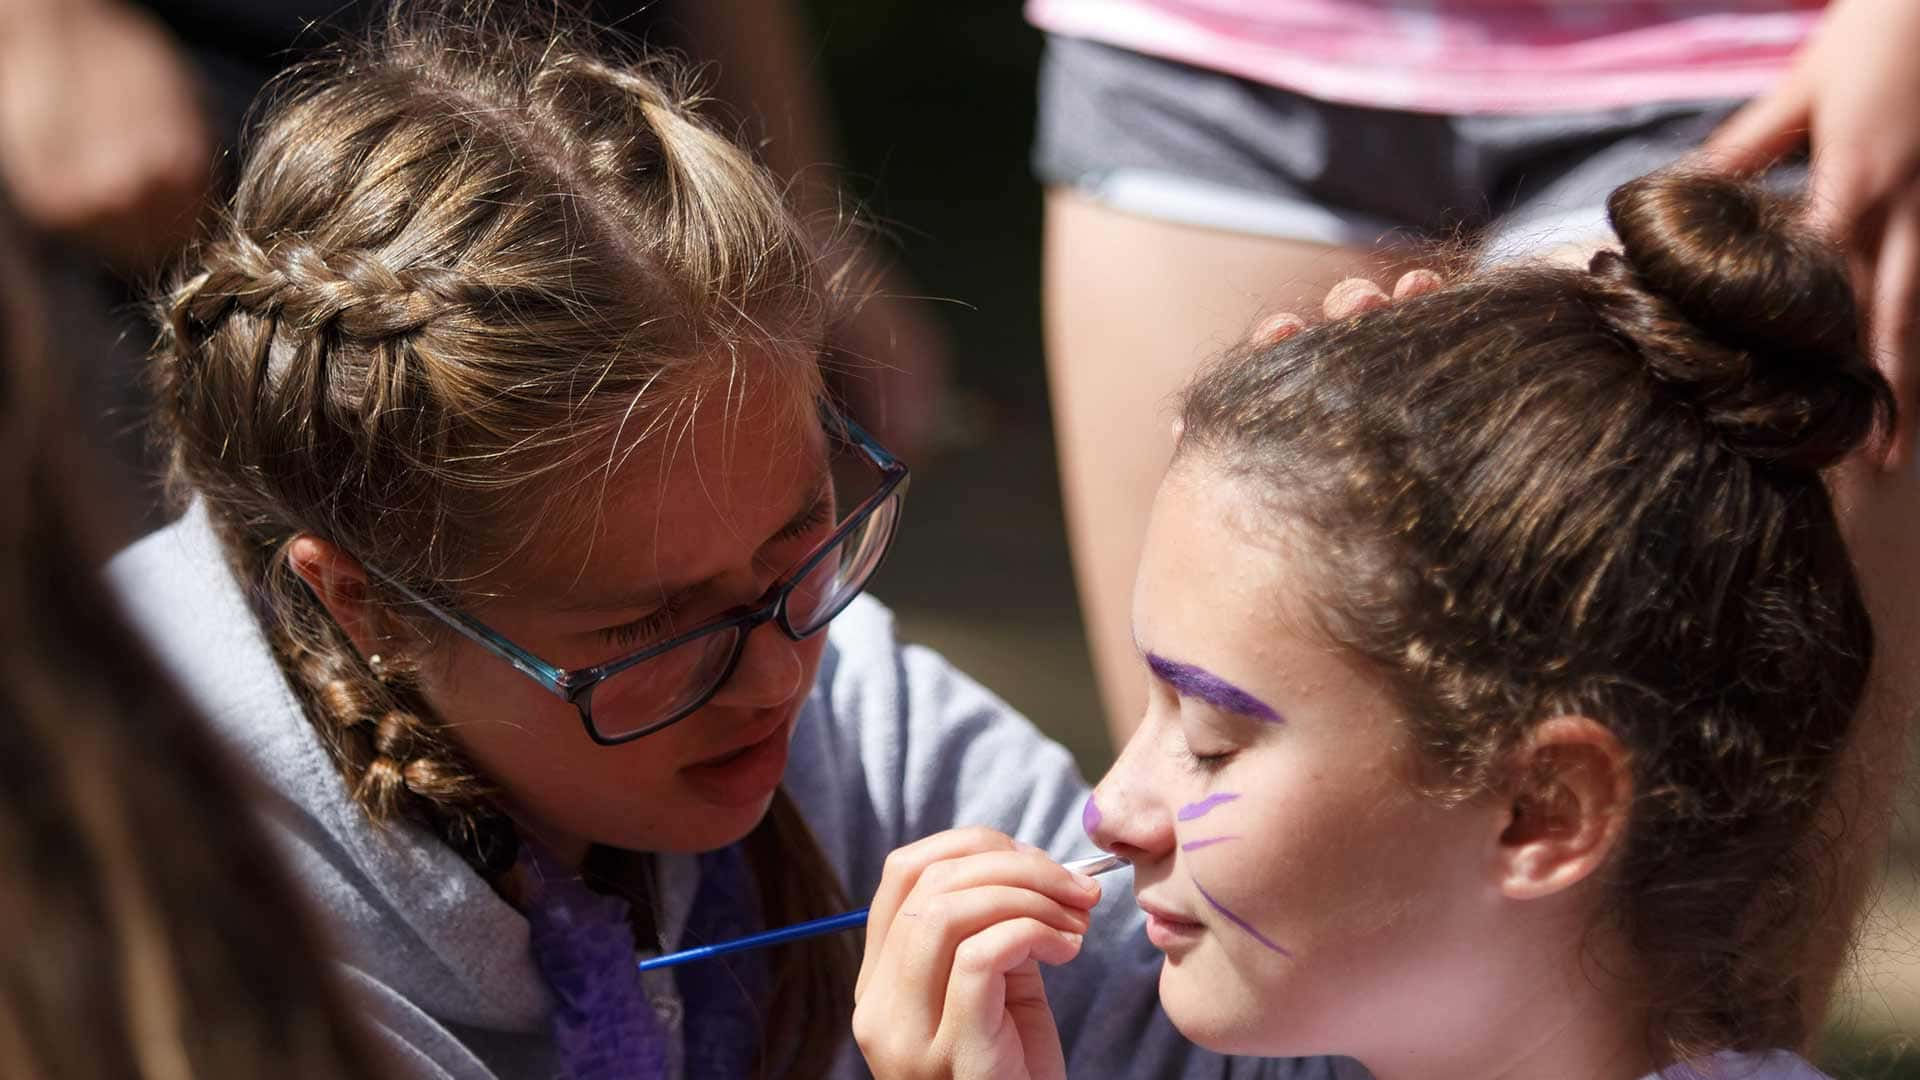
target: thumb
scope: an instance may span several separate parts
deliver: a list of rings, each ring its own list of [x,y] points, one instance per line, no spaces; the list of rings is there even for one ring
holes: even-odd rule
[[[1694,162],[1704,168],[1744,176],[1760,171],[1808,142],[1812,94],[1798,67],[1768,93],[1748,103],[1720,126],[1695,154]]]

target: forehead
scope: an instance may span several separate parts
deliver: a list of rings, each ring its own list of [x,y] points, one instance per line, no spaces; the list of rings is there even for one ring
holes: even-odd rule
[[[727,401],[707,400],[660,427],[621,460],[602,484],[582,488],[578,496],[595,501],[583,527],[530,538],[524,584],[546,600],[593,599],[597,594],[655,583],[671,586],[693,584],[750,562],[757,549],[810,502],[827,469],[827,438],[811,402],[796,404],[770,388]]]
[[[1258,500],[1253,487],[1196,458],[1178,462],[1157,493],[1134,596],[1134,630],[1142,648],[1203,666],[1232,680],[1262,681],[1273,672],[1302,670],[1339,662],[1315,627],[1304,542],[1297,529],[1275,519]]]

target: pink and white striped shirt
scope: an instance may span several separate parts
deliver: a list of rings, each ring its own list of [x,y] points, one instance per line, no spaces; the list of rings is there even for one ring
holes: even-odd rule
[[[1099,41],[1343,103],[1386,109],[1441,113],[1537,113],[1605,109],[1645,103],[1751,97],[1776,80],[1818,20],[1826,0],[1140,0],[1027,0],[1030,22],[1049,32]]]

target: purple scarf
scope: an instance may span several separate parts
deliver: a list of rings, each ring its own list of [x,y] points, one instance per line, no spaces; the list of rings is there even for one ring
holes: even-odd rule
[[[521,850],[535,894],[527,911],[535,959],[557,1002],[550,1022],[564,1080],[658,1079],[667,1075],[669,1032],[647,998],[638,969],[627,902],[589,890],[576,873],[557,866],[528,842]],[[747,1076],[760,1044],[759,1018],[770,982],[764,956],[751,951],[674,968],[683,1008],[683,1073],[690,1078]],[[699,856],[700,881],[681,945],[688,947],[743,935],[760,929],[758,897],[743,854],[738,845]]]

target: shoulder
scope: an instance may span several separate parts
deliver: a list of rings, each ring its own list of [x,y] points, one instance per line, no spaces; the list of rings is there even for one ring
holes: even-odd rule
[[[345,962],[424,1015],[474,1029],[519,1032],[544,1030],[545,991],[526,953],[527,923],[451,850],[412,825],[377,826],[352,799],[329,753],[277,663],[240,582],[233,575],[206,511],[197,504],[185,516],[110,559],[105,575],[132,620],[172,675],[185,687],[235,761],[259,782],[265,817],[297,882],[323,916]]]
[[[1647,1080],[1832,1080],[1826,1075],[1797,1054],[1786,1050],[1774,1050],[1762,1052],[1723,1052],[1706,1059],[1672,1066]]]

